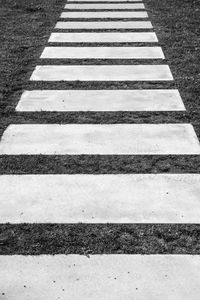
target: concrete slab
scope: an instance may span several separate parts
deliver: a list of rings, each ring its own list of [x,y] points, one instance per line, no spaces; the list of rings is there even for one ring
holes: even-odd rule
[[[20,100],[16,108],[17,111],[184,111],[185,108],[179,93],[178,90],[163,90],[158,90],[41,90],[25,91],[22,95]]]
[[[84,32],[80,33],[74,32],[70,32],[66,33],[53,33],[50,35],[49,42],[66,43],[125,43],[130,42],[128,43],[141,42],[158,42],[156,34],[152,32],[144,32],[140,33],[136,32]]]
[[[42,65],[36,67],[32,74],[30,80],[35,81],[172,81],[173,79],[171,72],[168,65]]]
[[[74,2],[78,3],[82,2],[89,3],[101,2],[108,3],[123,2],[128,3],[141,2],[144,0],[111,0],[113,1],[109,0],[69,0],[71,1],[67,1],[67,3],[74,3]]]
[[[68,3],[65,5],[65,9],[79,10],[90,9],[99,9],[103,10],[110,9],[123,9],[121,10],[130,9],[134,9],[132,10],[139,9],[145,9],[145,8],[144,4],[140,3]]]
[[[58,21],[55,27],[57,29],[152,29],[153,27],[150,21],[92,21],[85,21],[80,22],[68,21],[63,21],[65,22],[60,21],[59,23]]]
[[[159,300],[161,299],[198,300],[200,292],[200,256],[184,255],[110,255],[91,255],[89,258],[83,255],[64,255],[16,256],[0,256],[0,281],[1,283],[0,292],[3,293],[2,299],[17,300],[53,300],[57,299],[74,300],[117,300],[148,299]]]
[[[164,55],[161,47],[45,47],[45,48],[40,58],[55,59],[164,59]]]
[[[54,175],[0,175],[0,182],[1,189],[0,194],[1,202],[0,219],[0,223],[77,223],[81,222],[86,223],[194,223],[200,223],[200,203],[199,199],[200,191],[200,174],[140,174],[106,175],[87,175],[83,174],[75,175]]]
[[[86,19],[93,18],[98,18],[102,19],[109,18],[115,18],[119,19],[128,18],[148,18],[148,16],[147,12],[141,11],[133,12],[135,11],[79,11],[71,12],[73,11],[69,11],[67,12],[63,12],[60,17],[63,18],[79,18],[83,19],[88,18]]]
[[[67,154],[72,155],[86,154],[129,155],[140,155],[189,154],[200,154],[200,145],[192,125],[188,124],[108,124],[104,125],[98,124],[66,124],[62,125],[56,124],[20,124],[16,125],[9,125],[4,133],[0,143],[0,154],[15,155],[30,154],[63,155]]]

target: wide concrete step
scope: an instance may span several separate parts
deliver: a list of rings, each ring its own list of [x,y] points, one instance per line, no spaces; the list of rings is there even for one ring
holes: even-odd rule
[[[36,67],[32,74],[30,80],[35,81],[111,81],[109,82],[116,81],[172,81],[173,79],[171,72],[168,65],[42,65]]]
[[[82,18],[80,19],[98,18],[102,19],[109,18],[113,19],[114,18],[120,19],[135,18],[148,18],[148,16],[147,12],[143,11],[73,11],[69,11],[67,12],[63,12],[60,17],[63,18]]]
[[[94,9],[99,9],[103,10],[112,9],[123,9],[121,10],[131,9],[135,10],[136,9],[145,9],[145,8],[144,4],[140,3],[99,3],[68,3],[65,5],[65,9],[75,10]]]
[[[164,55],[161,47],[45,47],[41,56],[41,58],[54,59],[164,59]]]
[[[20,100],[16,108],[17,111],[89,111],[184,111],[185,108],[179,93],[178,90],[164,90],[160,89],[156,90],[150,90],[39,90],[25,91],[22,95]]]
[[[200,256],[178,255],[93,255],[89,257],[76,255],[63,255],[15,256],[0,256],[0,276],[2,299],[17,300],[53,300],[57,299],[74,300],[100,300],[104,299],[109,300],[126,300],[139,299],[144,300],[148,299],[159,300],[161,299],[198,300],[200,292]]]
[[[83,3],[81,2],[88,3],[102,2],[105,3],[114,3],[118,2],[127,3],[142,2],[142,0],[68,0],[67,3],[75,3],[73,2],[79,3]]]
[[[156,34],[152,32],[144,32],[140,33],[136,32],[123,32],[125,33],[119,32],[83,32],[79,33],[75,32],[69,32],[67,33],[53,33],[50,35],[49,42],[64,43],[124,43],[145,42],[149,43],[148,42],[152,43],[154,42],[158,42]]]
[[[0,143],[0,154],[14,155],[27,154],[32,154],[63,155],[67,154],[76,155],[82,154],[133,155],[162,155],[169,154],[173,155],[194,154],[200,154],[200,145],[192,125],[188,124],[109,124],[105,125],[97,124],[65,124],[61,125],[57,124],[20,124],[18,125],[9,125],[4,133]]]
[[[55,27],[57,29],[152,29],[153,27],[150,21],[84,21],[80,22],[76,21],[63,21],[65,22],[60,21],[59,23],[58,21]]]
[[[0,219],[0,223],[95,223],[200,223],[200,203],[199,199],[200,191],[200,174],[139,174],[97,175],[78,174],[76,175],[55,175],[0,175],[0,182],[1,189],[0,194],[1,202]]]

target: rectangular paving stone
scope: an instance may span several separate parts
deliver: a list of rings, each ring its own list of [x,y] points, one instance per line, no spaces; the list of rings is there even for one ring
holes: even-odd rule
[[[12,256],[0,255],[0,275],[2,299],[17,300],[53,300],[57,299],[74,300],[100,300],[104,299],[109,300],[124,300],[141,299],[158,300],[162,299],[193,300],[198,300],[200,292],[200,259],[199,255],[136,255],[111,254],[107,255],[91,255],[88,257],[84,255],[40,255],[32,256],[14,255]]]
[[[102,10],[109,9],[134,9],[145,9],[145,8],[144,4],[140,3],[99,3],[101,4],[95,3],[68,3],[65,5],[65,9],[81,10],[82,9],[102,9]]]
[[[57,29],[152,29],[153,27],[150,21],[84,21],[80,22],[76,21],[67,21],[63,22],[61,21],[57,23],[55,27]]]
[[[88,18],[86,19],[93,18],[116,18],[120,19],[127,18],[148,18],[148,16],[147,12],[143,11],[100,11],[69,11],[67,12],[63,12],[60,17],[63,18],[82,18],[80,19]]]
[[[77,223],[81,222],[86,223],[196,223],[200,224],[200,203],[199,199],[200,191],[200,174],[147,174],[93,175],[82,174],[70,175],[54,175],[0,175],[0,184],[1,188],[0,195],[1,200],[0,221],[2,223]]]
[[[76,32],[70,32],[66,33],[53,33],[50,35],[49,42],[66,43],[125,43],[130,42],[128,43],[141,42],[148,42],[152,43],[154,42],[158,42],[158,40],[156,34],[152,32],[141,32],[143,33],[137,32],[84,32],[80,33]]]
[[[178,90],[163,90],[158,90],[41,90],[25,91],[22,95],[20,100],[16,108],[17,111],[184,111],[185,108],[179,93]]]
[[[44,65],[40,66],[37,66],[33,72],[30,80],[35,81],[169,81],[173,80],[171,72],[167,65],[79,65]]]
[[[164,55],[161,47],[45,47],[45,48],[40,58],[55,59],[164,59]]]
[[[0,143],[0,154],[14,155],[31,154],[36,155],[40,154],[51,155],[77,155],[81,154],[120,155],[164,155],[169,154],[173,155],[194,154],[200,154],[200,145],[192,125],[188,124],[108,124],[104,125],[100,124],[65,124],[61,125],[57,124],[19,124],[8,126],[4,133]]]
[[[83,2],[86,3],[93,3],[97,2],[110,3],[120,2],[127,3],[141,2],[144,0],[111,0],[113,1],[109,0],[71,0],[66,2],[68,3],[68,4],[76,2],[77,3]]]

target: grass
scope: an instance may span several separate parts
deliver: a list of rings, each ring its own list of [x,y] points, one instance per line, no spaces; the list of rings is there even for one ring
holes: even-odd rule
[[[145,4],[166,57],[165,63],[169,64],[175,79],[174,83],[137,82],[87,83],[76,82],[72,83],[32,83],[28,81],[35,65],[50,63],[46,59],[42,63],[39,57],[65,4],[65,0],[3,0],[0,5],[1,35],[0,63],[1,67],[0,86],[0,135],[10,123],[135,123],[174,123],[187,122],[192,123],[200,139],[200,105],[199,88],[200,84],[199,69],[199,16],[200,4],[198,0],[146,0]],[[47,224],[0,224],[0,254],[33,254],[78,253],[82,254],[103,253],[141,253],[145,254],[166,253],[180,253],[200,254],[200,225],[195,225],[133,224],[126,225],[120,224],[93,225],[89,224],[65,225],[55,224],[51,225]],[[39,88],[45,89],[80,88],[88,89],[117,88],[125,89],[146,88],[171,88],[178,88],[188,112],[113,112],[101,113],[97,112],[83,113],[45,113],[15,113],[15,107],[23,90]],[[183,173],[187,172],[200,173],[200,156],[101,156],[97,155],[65,156],[37,156],[0,156],[0,174],[20,174],[33,173],[37,174],[50,173],[93,173],[97,174],[110,173],[155,173],[162,172]],[[65,61],[65,63],[76,63],[73,61]],[[98,61],[99,65],[106,61]],[[87,60],[83,63],[93,63]],[[123,60],[116,63],[125,63]]]

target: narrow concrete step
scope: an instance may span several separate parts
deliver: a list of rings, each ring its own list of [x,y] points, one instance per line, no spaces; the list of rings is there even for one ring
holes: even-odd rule
[[[14,155],[29,154],[63,155],[67,154],[72,155],[86,154],[125,155],[161,155],[169,154],[173,155],[194,154],[200,154],[200,145],[192,125],[188,124],[111,124],[107,125],[85,124],[66,124],[62,125],[56,124],[21,124],[17,125],[9,125],[4,133],[0,143],[0,154]]]
[[[1,200],[0,221],[2,223],[97,223],[195,223],[200,223],[200,203],[199,199],[200,191],[200,174],[139,174],[107,175],[53,175],[0,175],[0,184],[1,188],[0,195]]]
[[[152,32],[141,32],[143,33],[135,32],[83,32],[79,33],[75,32],[61,33],[56,32],[58,33],[53,33],[50,35],[49,42],[68,43],[121,43],[148,42],[158,42],[156,34]]]
[[[120,19],[127,18],[148,18],[148,16],[147,12],[141,11],[133,12],[135,11],[79,11],[71,12],[73,11],[69,11],[67,12],[63,12],[60,17],[63,18],[79,18],[83,19],[88,18],[86,19],[93,18],[103,18],[101,19],[110,18],[116,18]]]
[[[25,91],[22,95],[20,100],[16,108],[17,111],[184,111],[185,108],[179,93],[178,90],[164,90],[161,89],[157,90],[39,90]]]
[[[79,10],[90,9],[99,9],[103,10],[108,9],[123,9],[121,10],[132,9],[134,10],[139,9],[145,9],[145,8],[144,4],[140,3],[99,3],[68,3],[65,5],[65,9]]]
[[[76,21],[63,21],[65,22],[60,21],[59,23],[58,21],[55,27],[57,29],[152,29],[153,27],[150,21],[84,21],[80,22]]]
[[[55,59],[164,59],[164,55],[161,47],[45,47],[45,48],[40,58]]]
[[[89,258],[83,255],[62,255],[16,256],[0,256],[0,276],[2,299],[17,300],[53,300],[57,299],[74,300],[100,300],[104,299],[109,300],[114,300],[149,299],[158,300],[163,299],[198,300],[200,292],[200,257],[188,255],[111,255],[91,255]]]
[[[168,65],[43,65],[41,66],[37,66],[33,72],[30,80],[35,81],[172,81],[173,79],[171,72]]]

